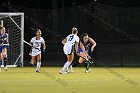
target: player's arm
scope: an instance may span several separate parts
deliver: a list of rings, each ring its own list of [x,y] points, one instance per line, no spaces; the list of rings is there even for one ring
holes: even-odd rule
[[[75,50],[77,54],[78,52],[78,43],[80,42],[75,42]]]
[[[80,46],[85,55],[85,56],[89,56],[87,52],[86,53],[85,48],[82,42],[80,42]]]
[[[46,47],[45,41],[44,40],[43,47],[43,51],[45,51]]]
[[[78,57],[79,56],[81,55],[79,53],[78,50],[79,39],[78,35],[75,40],[75,51]]]
[[[96,43],[93,39],[89,37],[89,41],[92,45],[91,50],[92,53],[96,45]]]
[[[42,37],[42,42],[43,48],[43,52],[45,52],[46,46],[45,41]]]
[[[66,38],[62,40],[62,44],[65,45],[66,41]]]
[[[81,48],[83,52],[85,52],[85,48],[82,42],[80,42],[80,48]]]
[[[33,37],[30,41],[31,47],[33,47]]]

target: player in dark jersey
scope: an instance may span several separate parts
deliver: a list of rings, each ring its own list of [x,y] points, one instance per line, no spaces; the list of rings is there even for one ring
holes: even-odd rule
[[[89,64],[89,59],[91,59],[91,56],[90,58],[89,53],[90,49],[91,49],[91,53],[92,53],[96,45],[96,43],[93,39],[89,37],[87,33],[83,33],[80,38],[80,41],[78,47],[78,52],[80,56],[79,60],[77,60],[79,61],[75,63],[70,66],[71,67],[71,71],[73,72],[72,67],[75,67],[84,62],[85,63],[86,71],[84,72],[88,73],[90,71],[89,66],[90,62]],[[91,45],[91,48],[90,47]]]
[[[3,57],[4,67],[7,72],[7,46],[9,43],[8,42],[8,35],[9,34],[5,33],[5,27],[0,27],[0,65],[2,65],[2,59]],[[6,45],[6,44],[7,44],[7,45]]]

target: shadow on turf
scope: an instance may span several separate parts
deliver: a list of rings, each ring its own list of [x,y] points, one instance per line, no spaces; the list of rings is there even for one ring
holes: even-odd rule
[[[66,82],[61,79],[56,77],[51,73],[47,72],[42,72],[44,73],[40,73],[46,76],[47,77],[48,77],[54,81],[62,85],[63,86],[67,86],[67,82]]]
[[[108,72],[114,75],[122,80],[123,80],[129,84],[131,84],[133,86],[137,86],[138,84],[136,81],[132,80],[128,77],[124,76],[124,75],[113,70],[108,66],[106,64],[102,63],[101,63],[104,69],[108,71],[110,71]],[[55,76],[53,76],[55,75],[49,72],[42,71],[41,74],[46,76],[47,77],[48,77],[52,80],[62,85],[63,86],[67,86],[68,84],[68,83],[61,79]],[[1,92],[4,93],[6,92]],[[25,71],[24,73],[26,73]],[[11,69],[11,68],[10,67],[10,69]]]
[[[58,83],[63,86],[67,86],[68,85],[67,82],[66,82],[63,80],[55,76],[53,76],[55,75],[49,72],[46,72],[42,70],[42,72],[40,74],[44,75],[54,81]],[[14,70],[12,71],[16,70],[17,71],[15,68],[9,68]],[[22,72],[25,73],[30,73],[28,72]],[[18,73],[20,72],[17,72],[17,74]],[[6,92],[1,92],[4,93]],[[33,69],[34,69],[34,68],[33,67]],[[7,71],[6,70],[6,72],[7,72]],[[8,72],[9,72],[9,71],[8,70]],[[15,72],[14,72],[14,73],[15,73]]]
[[[116,77],[120,78],[120,79],[125,81],[133,86],[137,86],[138,84],[136,81],[132,80],[128,77],[124,76],[124,75],[117,72],[113,70],[108,66],[106,66],[103,62],[102,65],[103,65],[105,70],[109,71],[110,73],[115,75]]]

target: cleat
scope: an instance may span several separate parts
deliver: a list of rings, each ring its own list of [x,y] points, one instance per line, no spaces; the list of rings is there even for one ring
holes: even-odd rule
[[[36,70],[36,73],[40,73],[40,71],[38,70]]]
[[[8,69],[5,69],[5,71],[8,71]]]
[[[89,69],[84,72],[86,73],[90,73],[91,69]]]
[[[61,74],[68,74],[68,72],[66,71],[62,71],[62,70],[58,72]]]
[[[7,70],[8,72],[7,66],[4,68],[6,72]]]

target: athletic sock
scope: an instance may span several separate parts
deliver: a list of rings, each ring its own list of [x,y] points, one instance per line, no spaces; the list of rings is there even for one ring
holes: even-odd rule
[[[67,64],[66,71],[69,72],[69,67],[71,63],[72,62],[67,62]]]
[[[62,69],[62,71],[66,71],[68,68],[70,64],[71,63],[67,61],[64,65]]]
[[[89,70],[89,62],[85,62],[85,66],[86,70]]]
[[[66,71],[65,70],[67,64],[67,62],[66,62],[63,67],[62,70],[62,71]]]
[[[41,64],[41,62],[37,62],[37,66],[36,70],[40,70]]]
[[[8,66],[7,65],[7,58],[5,56],[4,61],[4,67]]]
[[[39,66],[39,70],[41,67],[41,62],[39,62],[40,63]]]

